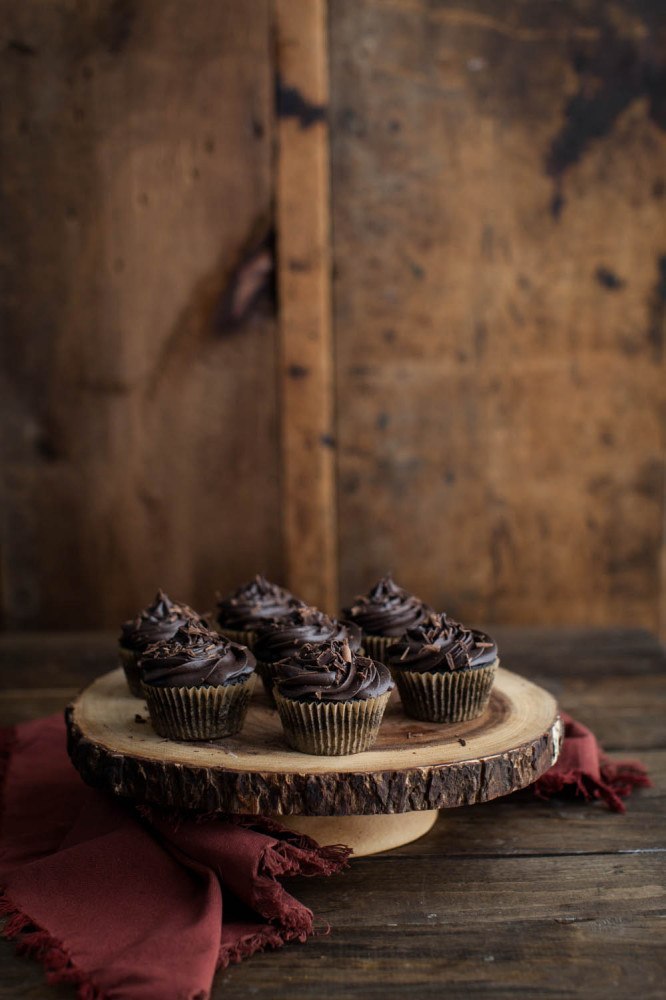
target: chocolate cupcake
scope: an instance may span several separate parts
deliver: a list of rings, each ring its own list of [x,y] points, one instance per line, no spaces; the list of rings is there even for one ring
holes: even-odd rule
[[[149,646],[170,639],[180,627],[190,621],[201,622],[200,616],[187,605],[173,602],[160,588],[153,603],[140,612],[136,618],[126,621],[122,626],[119,641],[119,655],[131,693],[137,697],[142,697],[139,672],[138,661]]]
[[[348,640],[352,652],[356,652],[360,649],[361,641],[360,629],[355,625],[334,619],[315,608],[304,605],[291,611],[279,620],[268,624],[258,633],[254,643],[254,651],[257,661],[257,671],[262,680],[270,701],[273,703],[273,684],[278,662],[295,656],[300,648],[306,644],[316,644],[326,642]]]
[[[433,609],[412,594],[396,585],[390,574],[383,578],[365,595],[357,596],[352,606],[343,610],[342,617],[361,628],[363,648],[370,656],[383,661],[388,647],[408,630],[421,624],[433,613]]]
[[[408,631],[400,641],[389,648],[386,661],[396,681],[406,714],[420,720],[440,723],[464,721],[478,717],[487,706],[499,660],[496,643],[483,632],[469,629],[442,614],[435,614],[425,623]]]
[[[303,606],[302,602],[287,590],[266,580],[263,576],[257,575],[254,579],[227,596],[218,600],[216,618],[218,630],[232,641],[239,642],[252,648],[257,631],[269,624],[280,620],[296,608]]]
[[[307,754],[335,756],[363,752],[374,743],[394,684],[387,666],[351,650],[347,639],[314,645],[306,644],[288,659],[280,662],[275,689],[275,699],[287,742],[292,748]]]
[[[176,740],[210,740],[232,735],[239,731],[244,721],[255,679],[253,654],[244,646],[232,642],[205,628],[190,623],[180,628],[168,641],[152,645],[140,660],[142,696],[146,699],[154,729],[159,735]]]

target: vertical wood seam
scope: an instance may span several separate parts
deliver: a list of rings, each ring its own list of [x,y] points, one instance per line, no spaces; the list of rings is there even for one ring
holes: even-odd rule
[[[337,572],[334,412],[334,367],[332,351],[328,79],[326,0],[275,0],[275,15],[277,50],[277,110],[276,224],[282,471],[282,525],[288,586],[300,597],[330,612],[337,610]]]

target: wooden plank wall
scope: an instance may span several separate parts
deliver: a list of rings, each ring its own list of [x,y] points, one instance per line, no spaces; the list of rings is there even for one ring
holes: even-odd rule
[[[331,329],[330,192],[329,187],[328,78],[326,6],[324,0],[276,0],[278,144],[276,210],[279,307],[282,453],[282,509],[287,577],[295,594],[334,614],[337,609],[337,568],[335,504],[333,359]]]
[[[157,584],[205,609],[217,588],[228,589],[251,570],[279,577],[282,571],[276,376],[276,327],[273,304],[262,299],[244,319],[228,291],[248,254],[250,270],[239,291],[270,266],[260,248],[272,225],[274,127],[272,9],[268,0],[246,4],[163,0],[73,3],[2,0],[2,27],[4,268],[2,395],[4,474],[2,552],[4,624],[45,627],[113,625],[145,603]]]
[[[341,586],[346,598],[388,568],[432,602],[473,621],[627,623],[657,627],[664,514],[664,319],[666,304],[666,119],[665,12],[659,3],[524,2],[520,0],[455,0],[432,4],[415,0],[337,0],[331,6],[333,193]]]
[[[184,12],[179,0],[0,1],[4,234],[2,242],[3,383],[2,609],[8,627],[111,626],[146,600],[156,583],[204,608],[214,594],[261,570],[326,606],[335,605],[337,571],[344,600],[388,569],[425,598],[471,621],[622,623],[656,627],[666,593],[663,580],[666,222],[665,14],[658,3],[496,0],[331,0],[326,41],[325,0],[193,1]],[[331,219],[327,191],[327,127],[330,131]],[[271,287],[275,242],[279,317]]]

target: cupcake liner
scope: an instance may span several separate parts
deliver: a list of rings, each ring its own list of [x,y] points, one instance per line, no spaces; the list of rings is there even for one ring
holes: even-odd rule
[[[274,695],[286,739],[292,748],[306,754],[335,756],[359,753],[368,749],[375,741],[391,691],[372,699],[343,702],[325,702],[301,701],[285,697],[275,688]]]
[[[214,625],[214,630],[219,634],[226,638],[230,641],[239,644],[244,645],[251,649],[256,639],[256,632],[249,630],[240,630],[224,627],[215,622]]]
[[[140,670],[138,665],[139,655],[131,650],[120,647],[119,652],[120,664],[123,668],[129,689],[132,695],[138,698],[142,698],[141,681]]]
[[[153,727],[159,735],[170,739],[191,741],[216,739],[233,735],[241,729],[249,706],[251,693],[255,682],[255,675],[251,674],[247,679],[227,685],[203,687],[159,687],[142,683],[142,695],[146,699]]]
[[[409,716],[418,720],[441,723],[466,721],[480,716],[488,704],[497,666],[497,661],[487,667],[443,673],[424,673],[397,668],[393,671],[405,712]]]
[[[369,635],[364,633],[362,636],[362,647],[365,652],[364,655],[383,663],[386,663],[386,654],[389,647],[399,641],[401,637],[393,637]]]

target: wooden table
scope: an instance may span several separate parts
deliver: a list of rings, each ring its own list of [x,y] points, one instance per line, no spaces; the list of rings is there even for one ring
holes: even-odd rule
[[[540,803],[524,792],[503,800],[446,812],[426,838],[395,851],[355,861],[345,873],[330,879],[292,879],[292,892],[313,909],[322,926],[328,922],[332,933],[250,959],[219,974],[212,997],[227,1000],[252,997],[267,1000],[336,997],[393,1000],[426,998],[513,997],[657,998],[665,996],[666,808],[666,681],[664,652],[655,638],[640,630],[554,630],[495,628],[505,665],[550,689],[566,709],[591,726],[612,754],[640,757],[648,766],[655,787],[636,793],[623,817],[601,807],[560,801]],[[114,635],[104,634],[29,634],[0,636],[0,723],[8,724],[59,710],[82,685],[114,664]],[[12,945],[0,941],[0,1000],[73,996],[71,990],[46,988],[39,966],[14,956]]]

